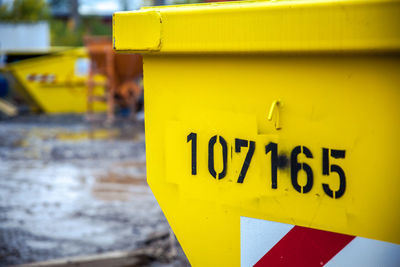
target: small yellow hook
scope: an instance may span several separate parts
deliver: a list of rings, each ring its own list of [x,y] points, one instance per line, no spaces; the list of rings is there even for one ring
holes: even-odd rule
[[[276,130],[280,130],[281,128],[280,123],[280,119],[279,108],[281,105],[281,101],[279,100],[274,100],[272,104],[269,111],[268,118],[269,121],[272,121],[273,114],[276,109],[276,113],[275,128]]]

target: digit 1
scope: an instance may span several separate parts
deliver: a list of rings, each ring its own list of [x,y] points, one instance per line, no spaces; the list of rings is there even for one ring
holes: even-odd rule
[[[191,155],[192,153],[191,162],[191,173],[192,175],[196,175],[197,173],[197,134],[192,132],[187,137],[187,142],[192,142],[191,147]]]
[[[272,189],[277,189],[277,177],[278,159],[278,147],[276,143],[270,142],[265,148],[265,152],[267,155],[270,151],[271,153],[271,175],[272,185]]]
[[[211,175],[215,178],[217,178],[217,174],[215,170],[214,161],[214,147],[216,143],[217,139],[217,135],[214,136],[209,139],[208,154],[208,168]],[[226,176],[227,168],[227,143],[225,139],[221,136],[219,136],[219,143],[220,143],[222,147],[223,165],[223,169],[218,175],[218,179],[222,179]]]

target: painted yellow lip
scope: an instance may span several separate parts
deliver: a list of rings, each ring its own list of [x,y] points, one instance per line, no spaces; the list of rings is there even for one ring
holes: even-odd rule
[[[129,12],[118,12],[114,14],[113,22],[114,48],[118,51],[153,52],[168,53],[199,53],[210,52],[214,53],[249,52],[307,52],[380,51],[397,51],[400,47],[400,29],[399,24],[400,2],[391,0],[354,0],[350,1],[266,1],[232,2],[220,4],[207,4],[180,6],[147,8],[139,11]]]

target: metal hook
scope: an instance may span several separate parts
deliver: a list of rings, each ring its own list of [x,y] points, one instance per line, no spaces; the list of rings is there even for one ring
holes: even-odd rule
[[[281,105],[281,101],[279,100],[274,100],[272,104],[269,111],[268,118],[269,121],[272,121],[273,114],[276,109],[276,113],[275,128],[276,130],[280,130],[281,128],[280,123],[279,108]]]

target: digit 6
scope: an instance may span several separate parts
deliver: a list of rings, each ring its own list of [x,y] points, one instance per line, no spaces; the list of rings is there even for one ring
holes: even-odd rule
[[[302,193],[307,193],[312,189],[313,185],[313,173],[311,168],[308,164],[304,163],[298,163],[298,156],[301,152],[301,150],[303,150],[303,154],[308,158],[313,158],[313,156],[310,150],[306,147],[297,146],[292,150],[291,155],[291,179],[292,185],[297,192]],[[307,182],[305,186],[300,186],[298,182],[298,173],[300,170],[304,170],[306,172],[307,176]]]

